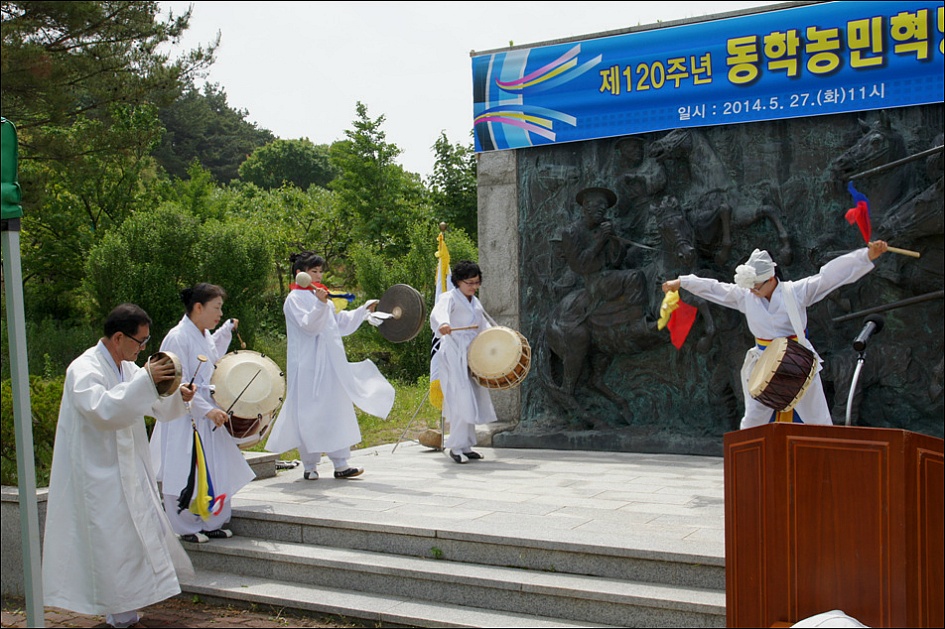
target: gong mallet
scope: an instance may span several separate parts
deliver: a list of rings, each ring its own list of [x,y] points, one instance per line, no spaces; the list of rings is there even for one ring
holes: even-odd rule
[[[246,344],[241,337],[238,330],[237,326],[234,330],[234,331],[240,344],[241,349],[245,350],[247,346]],[[231,321],[233,321],[232,318]]]
[[[305,289],[309,288],[313,282],[311,275],[304,271],[300,271],[296,276],[296,284],[302,288]],[[344,299],[350,302],[354,301],[355,295],[348,293],[333,293],[329,291],[328,296],[331,299]]]

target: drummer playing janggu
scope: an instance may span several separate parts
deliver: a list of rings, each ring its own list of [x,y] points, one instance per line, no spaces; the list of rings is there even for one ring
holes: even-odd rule
[[[745,411],[739,427],[748,428],[775,421],[828,425],[833,424],[819,374],[821,360],[805,335],[807,324],[806,308],[821,300],[838,287],[855,282],[874,268],[873,262],[887,250],[887,242],[879,240],[868,243],[867,247],[848,253],[829,262],[815,275],[796,281],[782,281],[776,264],[766,251],[755,249],[745,264],[737,266],[733,285],[688,274],[662,283],[663,292],[677,291],[682,288],[709,301],[744,313],[749,329],[756,338],[756,345],[747,351],[741,374]],[[792,411],[785,414],[777,413],[749,395],[749,378],[766,345],[779,336],[793,338],[815,352],[818,373]],[[801,338],[797,338],[796,329],[801,331]]]
[[[475,295],[482,282],[480,266],[470,261],[460,261],[451,270],[451,278],[454,288],[440,296],[431,313],[430,322],[436,338],[440,340],[438,352],[440,356],[440,378],[443,395],[443,413],[450,427],[448,436],[444,444],[444,451],[455,463],[465,463],[469,460],[482,460],[483,456],[472,449],[476,442],[475,426],[496,421],[496,414],[488,390],[480,385],[470,374],[467,362],[467,350],[477,334],[490,327],[485,311]]]
[[[228,415],[212,398],[210,382],[214,364],[224,355],[238,326],[238,319],[229,319],[220,325],[226,293],[222,287],[207,283],[199,283],[180,292],[186,312],[179,323],[167,333],[160,350],[175,353],[181,361],[183,381],[195,383],[196,393],[188,413],[171,422],[160,422],[155,426],[150,445],[151,455],[156,467],[156,477],[162,484],[166,512],[174,532],[181,536],[181,540],[193,543],[203,543],[213,539],[225,539],[233,535],[225,526],[231,518],[231,499],[236,492],[254,479],[255,475],[230,433],[224,429],[216,429],[228,421]],[[181,493],[187,487],[192,465],[194,426],[199,433],[215,494],[221,502],[210,506],[211,514],[207,520],[178,504]],[[204,358],[209,364],[201,366]]]
[[[342,338],[355,332],[374,311],[378,300],[371,300],[352,311],[337,312],[327,289],[321,282],[325,264],[325,259],[310,250],[290,255],[293,275],[298,279],[292,286],[283,307],[287,331],[287,386],[286,397],[266,444],[267,451],[281,453],[297,448],[304,467],[304,480],[317,480],[319,476],[316,468],[324,452],[333,463],[335,479],[350,479],[362,474],[364,469],[348,465],[351,447],[362,440],[354,405],[370,415],[385,419],[394,405],[395,390],[370,360],[348,363]],[[304,283],[300,280],[302,271],[306,274]]]

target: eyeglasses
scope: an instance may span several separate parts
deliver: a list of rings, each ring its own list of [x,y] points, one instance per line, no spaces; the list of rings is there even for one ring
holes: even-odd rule
[[[149,341],[151,337],[149,334],[144,340],[140,340],[129,334],[125,334],[125,336],[139,344],[140,347],[145,347]]]
[[[471,287],[476,287],[481,286],[482,282],[481,280],[464,280],[460,282]]]

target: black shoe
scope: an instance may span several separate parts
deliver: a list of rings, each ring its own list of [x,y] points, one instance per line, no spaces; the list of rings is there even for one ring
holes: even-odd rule
[[[222,528],[210,531],[201,531],[201,533],[210,539],[226,539],[232,537],[233,535],[232,531]]]
[[[209,541],[209,537],[203,533],[196,533],[194,534],[188,534],[180,536],[181,541],[193,543],[205,543]]]
[[[310,471],[305,471],[302,477],[306,480],[318,480],[319,476],[317,470],[312,470]]]
[[[357,468],[351,467],[341,471],[336,470],[334,473],[334,477],[337,479],[347,479],[355,477],[361,475],[365,471],[361,468]]]
[[[462,464],[466,463],[470,458],[464,453],[456,453],[451,450],[446,450],[446,453],[455,463]]]
[[[484,460],[484,456],[478,452],[472,451],[462,452],[469,460]]]

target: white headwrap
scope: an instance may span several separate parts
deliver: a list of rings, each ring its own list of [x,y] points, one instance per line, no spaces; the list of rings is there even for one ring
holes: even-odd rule
[[[774,276],[776,264],[771,258],[767,251],[755,249],[745,264],[737,266],[734,278],[734,281],[737,286],[747,289],[752,289],[757,284],[765,281]]]

